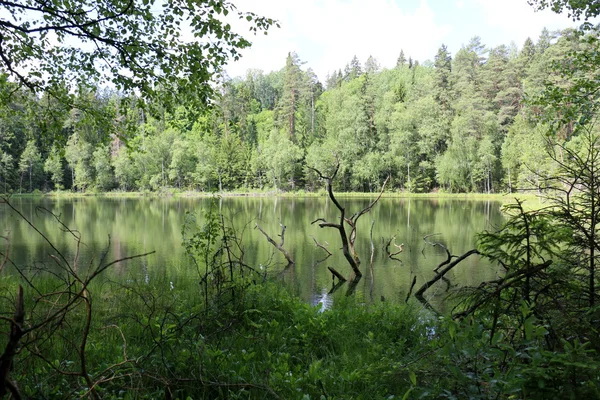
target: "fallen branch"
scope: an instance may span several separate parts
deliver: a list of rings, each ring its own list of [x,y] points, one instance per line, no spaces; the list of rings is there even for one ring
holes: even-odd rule
[[[0,256],[4,256],[3,257],[2,261],[0,261],[0,273],[4,268],[4,267],[9,259],[10,239],[11,238],[7,235],[8,236],[0,236],[0,239],[4,239],[6,242],[6,249],[4,253],[5,254],[0,253]]]
[[[408,301],[416,284],[417,280],[417,278],[418,277],[414,276],[408,293],[405,300],[405,303],[408,303]]]
[[[448,272],[461,262],[470,256],[474,254],[481,254],[477,249],[473,249],[469,251],[458,257],[453,261],[449,263],[444,262],[444,263],[439,265],[437,269],[443,265],[447,264],[444,269],[439,272],[431,279],[422,285],[415,293],[415,297],[428,308],[433,309],[433,308],[429,303],[423,296],[424,292],[430,287],[445,276]]]
[[[328,293],[328,294],[332,294],[336,292],[340,287],[344,285],[346,281],[341,281],[341,280],[336,283],[334,283],[333,282],[332,287]]]
[[[375,221],[373,220],[372,220],[370,232],[370,243],[371,247],[370,266],[370,267],[372,271],[375,248],[373,240],[373,229]]]
[[[266,237],[267,241],[277,248],[281,252],[282,252],[288,262],[288,265],[296,264],[295,263],[291,256],[284,248],[284,237],[286,226],[280,223],[282,230],[281,235],[279,235],[281,239],[281,243],[277,243],[256,223],[255,227]]]
[[[343,275],[342,275],[332,267],[329,266],[328,269],[332,274],[333,276],[337,277],[339,281],[343,282],[347,281],[346,280]]]

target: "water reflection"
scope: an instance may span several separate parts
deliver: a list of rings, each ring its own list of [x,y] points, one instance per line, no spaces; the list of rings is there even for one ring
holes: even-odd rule
[[[352,294],[367,302],[381,301],[404,302],[412,287],[419,287],[436,273],[432,270],[447,257],[443,248],[428,246],[422,238],[436,232],[435,240],[441,242],[455,254],[461,254],[474,247],[476,233],[499,226],[503,219],[497,202],[448,199],[418,199],[382,198],[371,212],[357,222],[356,250],[362,261],[363,279],[352,285],[350,266],[342,255],[339,234],[336,229],[322,228],[311,224],[317,217],[333,221],[340,216],[327,198],[222,198],[217,205],[238,232],[244,232],[243,239],[245,262],[249,265],[262,267],[271,277],[277,277],[294,292],[311,304],[322,303],[325,310],[336,297]],[[44,199],[17,198],[12,200],[19,210],[34,222],[55,245],[69,257],[74,257],[73,242],[52,219],[35,211],[38,206],[45,207],[60,217],[66,225],[81,232],[83,244],[81,260],[90,260],[100,254],[110,234],[112,241],[109,258],[117,259],[154,250],[157,254],[137,260],[131,260],[118,265],[110,272],[117,279],[133,278],[146,282],[157,279],[177,286],[180,279],[198,278],[198,271],[186,257],[181,246],[181,228],[187,211],[196,213],[200,224],[203,209],[209,205],[210,199],[178,198],[105,198],[88,197],[72,199]],[[50,251],[41,238],[33,233],[30,227],[4,205],[0,205],[0,218],[3,234],[10,232],[13,258],[20,265],[32,265],[37,262],[47,262]],[[473,256],[447,274],[448,282],[439,282],[427,292],[433,304],[443,300],[448,286],[476,285],[483,280],[495,278],[498,270]],[[295,265],[285,270],[286,260],[257,230],[248,228],[250,221],[260,221],[261,227],[275,238],[281,232],[280,223],[286,224],[285,247],[295,261]],[[372,200],[368,198],[339,198],[350,214],[365,207]],[[332,277],[327,267],[333,267],[349,280],[332,292]],[[385,247],[395,235],[395,245],[404,244],[402,251],[390,259],[389,253],[398,249],[392,245],[388,252]],[[328,255],[317,243],[322,244],[332,255]],[[371,248],[372,244],[374,249],[371,269]]]

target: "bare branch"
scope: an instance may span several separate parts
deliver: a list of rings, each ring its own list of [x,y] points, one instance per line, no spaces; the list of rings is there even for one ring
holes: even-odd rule
[[[342,275],[332,267],[329,266],[328,269],[332,274],[333,276],[337,277],[339,281],[346,281],[346,280],[343,275]]]
[[[403,252],[404,248],[404,243],[399,244],[398,246],[395,242],[396,237],[394,234],[388,241],[385,248],[387,254],[390,259],[398,261],[401,263],[403,261],[398,258],[394,256],[396,256]],[[394,252],[390,251],[390,246],[392,245],[398,249],[398,250]]]
[[[268,242],[272,244],[276,248],[284,255],[289,265],[295,264],[295,263],[290,254],[283,248],[284,242],[284,237],[286,226],[280,223],[282,228],[282,232],[280,236],[282,240],[280,244],[276,243],[256,222],[255,226],[266,238]]]
[[[435,283],[441,279],[451,270],[457,265],[464,260],[470,256],[474,254],[481,254],[477,249],[473,249],[469,251],[458,257],[453,261],[449,263],[446,267],[439,272],[431,279],[422,285],[419,290],[415,293],[415,297],[424,304],[427,308],[433,309],[432,307],[424,297],[423,295],[425,291]],[[443,264],[439,264],[438,268],[442,265]]]
[[[439,233],[432,233],[434,234],[429,234],[424,236],[423,239],[426,243],[434,247],[440,247],[444,249],[447,255],[447,259],[439,264],[434,270],[434,272],[438,272],[439,269],[450,262],[452,258],[452,256],[449,250],[446,246],[439,242],[432,242],[428,240],[427,239],[432,236],[439,235],[441,234]],[[421,250],[423,254],[425,247]]]
[[[332,255],[332,254],[325,245],[322,244],[317,241],[314,237],[315,236],[311,236],[311,237],[315,243],[316,246],[322,249],[330,256]],[[327,245],[328,245],[327,241],[326,244]]]
[[[405,300],[405,303],[407,303],[410,297],[415,286],[417,281],[417,277],[415,276],[414,276],[408,293]]]

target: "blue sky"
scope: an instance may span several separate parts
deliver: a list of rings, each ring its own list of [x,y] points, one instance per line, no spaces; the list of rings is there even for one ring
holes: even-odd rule
[[[432,60],[443,42],[453,55],[475,35],[480,36],[484,45],[490,47],[513,42],[520,48],[528,36],[536,41],[543,27],[553,30],[576,26],[566,15],[557,15],[548,10],[537,12],[523,0],[292,0],[239,0],[235,3],[240,11],[250,11],[279,20],[281,28],[272,28],[267,35],[245,35],[254,45],[249,49],[244,50],[242,60],[228,65],[227,72],[232,77],[245,75],[246,69],[255,68],[268,72],[282,68],[288,52],[295,51],[306,64],[304,68],[311,67],[323,82],[328,73],[342,67],[356,55],[363,62],[372,54],[383,67],[393,67],[401,49],[408,55],[419,61]],[[243,35],[247,28],[242,21],[236,21],[233,25]]]

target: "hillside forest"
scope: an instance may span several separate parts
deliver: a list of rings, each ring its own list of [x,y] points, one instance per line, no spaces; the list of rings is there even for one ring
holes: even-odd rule
[[[64,190],[81,192],[185,190],[208,191],[315,191],[323,186],[311,167],[323,171],[340,162],[337,191],[377,192],[385,178],[390,176],[390,189],[409,192],[472,192],[493,193],[543,189],[542,175],[554,168],[552,159],[545,154],[546,134],[560,116],[539,101],[549,86],[569,88],[571,78],[565,74],[565,57],[586,47],[587,39],[575,31],[550,32],[544,28],[536,42],[528,38],[520,48],[514,44],[489,48],[476,36],[452,56],[443,44],[432,61],[418,62],[400,50],[395,68],[383,70],[373,56],[362,62],[355,56],[345,67],[331,73],[324,82],[292,51],[281,70],[269,73],[250,69],[244,78],[221,77],[218,89],[220,94],[211,105],[201,110],[179,107],[166,108],[108,89],[80,89],[72,106],[66,107],[49,93],[38,97],[10,82],[6,76],[0,79],[1,110],[0,115],[0,193]],[[553,133],[568,139],[573,127],[566,125]]]

